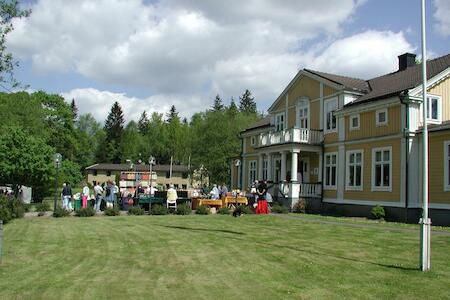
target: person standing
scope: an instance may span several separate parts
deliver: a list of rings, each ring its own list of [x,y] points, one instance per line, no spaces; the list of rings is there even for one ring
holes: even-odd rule
[[[71,184],[65,183],[63,184],[62,195],[62,199],[63,201],[62,208],[66,210],[72,210],[71,200],[72,198],[72,191],[70,185]]]
[[[107,208],[111,208],[113,207],[114,197],[114,189],[111,181],[108,181],[105,188],[105,197]]]
[[[90,193],[89,188],[87,184],[88,183],[85,183],[82,191],[82,208],[86,208],[87,207],[87,203],[89,196]]]
[[[216,200],[220,198],[220,193],[219,188],[218,190],[216,183],[215,185],[214,183],[213,188],[210,193],[211,197],[211,199]]]
[[[178,198],[177,192],[174,188],[174,185],[172,184],[170,184],[170,186],[168,190],[167,191],[167,196],[166,203],[168,208],[169,206],[169,204],[175,204],[176,207],[176,202]]]
[[[227,196],[228,190],[227,186],[226,186],[224,182],[221,187],[220,192],[221,198],[225,198]]]
[[[99,185],[101,184],[97,183],[94,188],[95,199],[95,203],[94,207],[97,212],[100,211],[101,201],[102,203],[102,198],[103,188]]]
[[[257,191],[258,199],[257,203],[256,214],[267,214],[269,213],[268,206],[266,198],[267,190],[267,186],[266,181],[262,181],[258,186]]]

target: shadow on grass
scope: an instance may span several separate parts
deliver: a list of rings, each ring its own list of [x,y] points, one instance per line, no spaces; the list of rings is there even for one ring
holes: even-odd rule
[[[216,232],[227,233],[239,235],[245,235],[245,233],[241,232],[234,231],[228,230],[215,229],[201,228],[196,228],[179,226],[163,225],[156,225],[156,224],[153,226],[158,226],[163,227],[177,229],[193,231],[197,231]]]

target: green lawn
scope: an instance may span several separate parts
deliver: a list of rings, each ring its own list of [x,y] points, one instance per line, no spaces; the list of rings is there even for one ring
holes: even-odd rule
[[[207,216],[163,216],[71,218],[58,219],[46,218],[31,218],[17,220],[5,226],[3,263],[0,267],[0,299],[300,299],[450,299],[450,236],[447,231],[437,233],[432,236],[432,271],[425,273],[418,271],[419,232],[407,229],[391,230],[394,226],[374,223],[359,226],[333,218],[280,216],[245,216],[238,218],[217,215]]]

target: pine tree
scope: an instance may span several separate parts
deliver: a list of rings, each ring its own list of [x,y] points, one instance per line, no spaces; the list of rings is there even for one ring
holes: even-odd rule
[[[144,110],[138,122],[138,130],[141,135],[145,135],[148,131],[149,121],[146,111]]]
[[[106,133],[106,142],[105,149],[108,149],[108,160],[114,163],[121,163],[121,154],[117,146],[120,145],[123,133],[124,127],[124,116],[121,107],[117,101],[113,105],[109,114],[105,122],[104,128]]]
[[[224,110],[224,106],[222,100],[219,95],[220,94],[217,94],[214,100],[213,109],[213,111],[222,111]]]
[[[231,101],[229,106],[228,109],[228,113],[232,116],[233,116],[237,115],[238,111],[238,108],[233,97],[231,97]]]
[[[171,123],[174,119],[177,119],[179,122],[179,118],[178,113],[176,109],[175,105],[172,105],[169,112],[168,112],[166,116],[167,118],[167,123]]]
[[[75,103],[75,101],[76,100],[72,99],[71,104],[72,117],[74,122],[77,120],[78,114],[78,109]]]
[[[253,97],[252,97],[251,93],[247,88],[246,90],[242,96],[240,96],[240,100],[239,107],[240,111],[244,113],[245,114],[256,114],[257,112],[257,107]]]

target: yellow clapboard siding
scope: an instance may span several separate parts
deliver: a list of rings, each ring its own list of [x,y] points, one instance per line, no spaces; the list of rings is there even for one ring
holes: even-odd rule
[[[338,141],[338,133],[329,133],[324,135],[324,143],[327,144],[334,143]]]
[[[254,153],[255,151],[255,146],[252,146],[251,143],[251,138],[253,137],[245,137],[245,153]],[[258,140],[258,135],[254,135],[255,141],[257,146]]]
[[[329,96],[336,93],[337,91],[337,90],[333,88],[326,85],[324,85],[323,88],[323,95],[324,97]]]
[[[429,93],[434,95],[438,95],[442,97],[442,121],[446,121],[450,120],[450,78],[447,78],[447,79],[441,82],[435,86],[429,89]]]
[[[450,191],[444,192],[444,170],[445,166],[444,149],[444,141],[450,141],[450,130],[445,131],[437,132],[430,132],[429,137],[429,203],[443,203],[450,204]]]
[[[312,101],[314,102],[310,102],[310,116],[309,120],[310,124],[310,129],[317,130],[321,129],[320,128],[320,101]]]

